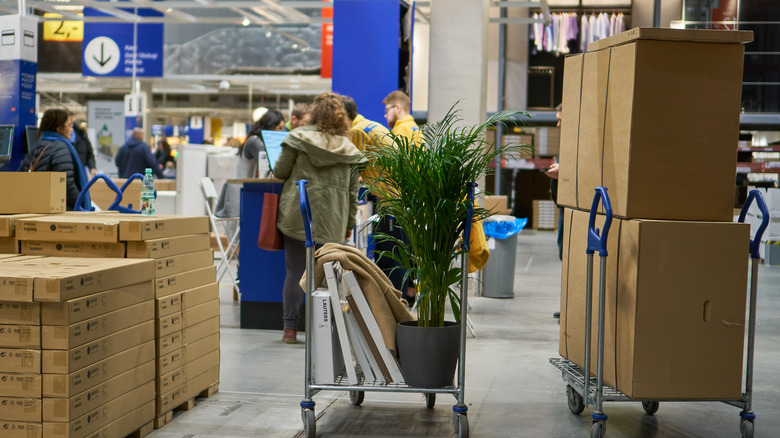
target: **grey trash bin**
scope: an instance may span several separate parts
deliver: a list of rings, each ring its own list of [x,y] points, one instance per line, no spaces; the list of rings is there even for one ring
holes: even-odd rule
[[[514,234],[504,239],[489,238],[496,244],[494,248],[491,246],[489,259],[483,271],[482,280],[482,295],[486,297],[495,298],[514,298],[514,290],[515,268],[517,241],[517,234]],[[516,218],[509,216],[492,217],[491,219],[514,221]]]

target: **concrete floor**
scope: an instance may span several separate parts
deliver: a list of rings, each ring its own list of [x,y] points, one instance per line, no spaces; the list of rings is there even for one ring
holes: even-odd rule
[[[468,339],[465,394],[471,437],[589,437],[591,407],[578,417],[569,412],[561,373],[547,361],[558,354],[559,326],[551,314],[559,307],[560,271],[554,232],[521,232],[518,238],[514,299],[470,298],[477,337]],[[152,433],[149,438],[254,437],[303,437],[299,403],[302,399],[304,372],[304,345],[283,345],[280,331],[242,330],[238,328],[238,304],[232,300],[231,287],[225,282],[221,289],[222,305],[221,372],[220,391],[211,398],[199,399],[195,408],[186,412],[177,412],[172,423]],[[328,390],[316,395],[317,437],[453,437],[452,414],[453,397],[439,393],[435,409],[426,409],[422,394],[367,393],[361,407],[351,406],[348,393]],[[645,415],[639,403],[612,403],[603,405],[608,418],[607,436],[616,438],[685,437],[739,437],[739,409],[721,403],[705,402],[662,402],[656,416]],[[780,355],[780,267],[760,266],[754,399],[756,437],[780,437],[780,389],[778,382]]]

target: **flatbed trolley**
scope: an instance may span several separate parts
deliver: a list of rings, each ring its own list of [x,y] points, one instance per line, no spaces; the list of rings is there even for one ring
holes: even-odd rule
[[[300,207],[302,212],[306,241],[306,280],[305,365],[304,398],[300,404],[305,437],[312,438],[316,436],[316,418],[314,410],[315,404],[312,397],[321,390],[349,391],[351,404],[358,406],[362,403],[366,392],[391,392],[424,393],[427,408],[434,408],[437,394],[452,394],[458,401],[453,407],[453,423],[457,438],[469,438],[469,429],[467,415],[468,408],[464,401],[465,377],[465,351],[467,310],[468,284],[468,275],[462,275],[460,297],[461,301],[460,350],[457,378],[457,385],[440,388],[424,388],[412,387],[402,382],[387,383],[383,381],[370,382],[363,380],[357,385],[349,385],[343,375],[338,377],[335,384],[315,384],[312,378],[312,351],[311,328],[313,324],[312,293],[314,289],[314,276],[307,274],[314,272],[314,263],[315,241],[312,235],[312,216],[306,188],[307,180],[300,180],[296,182],[299,188]],[[462,249],[468,253],[471,226],[473,215],[474,193],[475,183],[469,183],[469,206],[466,220],[464,223]],[[468,256],[461,258],[462,272],[467,273]]]
[[[606,187],[597,187],[591,209],[588,228],[586,297],[585,310],[586,334],[591,332],[591,298],[593,262],[593,252],[598,251],[601,258],[599,285],[597,356],[596,377],[590,376],[590,336],[585,336],[585,350],[584,369],[570,361],[559,357],[549,359],[550,363],[561,370],[563,379],[567,384],[566,389],[568,405],[571,412],[576,415],[580,415],[588,404],[594,403],[595,407],[592,418],[591,438],[601,438],[605,436],[607,416],[602,409],[602,402],[607,401],[640,401],[645,412],[651,416],[659,409],[659,401],[634,399],[603,383],[604,324],[605,306],[606,243],[612,219],[612,210]],[[751,269],[748,317],[748,330],[745,391],[738,400],[711,400],[725,403],[743,409],[740,413],[740,430],[742,438],[752,438],[754,434],[754,421],[756,416],[752,410],[754,350],[758,265],[760,261],[759,248],[761,238],[769,222],[769,213],[766,203],[758,190],[752,190],[749,195],[741,211],[738,222],[743,223],[750,205],[755,200],[763,216],[762,222],[750,244]],[[600,236],[599,230],[594,228],[599,201],[603,203],[606,214],[606,220]],[[703,401],[701,400],[668,400],[672,401]]]

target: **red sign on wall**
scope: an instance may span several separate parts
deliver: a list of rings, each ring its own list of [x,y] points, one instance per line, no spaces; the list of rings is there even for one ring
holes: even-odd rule
[[[328,23],[323,23],[321,30],[321,78],[332,78],[332,60],[333,38],[333,22]],[[322,18],[333,18],[333,10],[332,6],[327,8],[322,8]]]

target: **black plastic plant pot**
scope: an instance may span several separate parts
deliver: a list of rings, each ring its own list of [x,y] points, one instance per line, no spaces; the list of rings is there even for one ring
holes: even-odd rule
[[[413,387],[426,388],[440,388],[452,385],[460,351],[460,325],[450,321],[445,321],[443,327],[417,327],[417,321],[400,322],[397,327],[397,340],[401,370],[404,377],[405,383]]]

